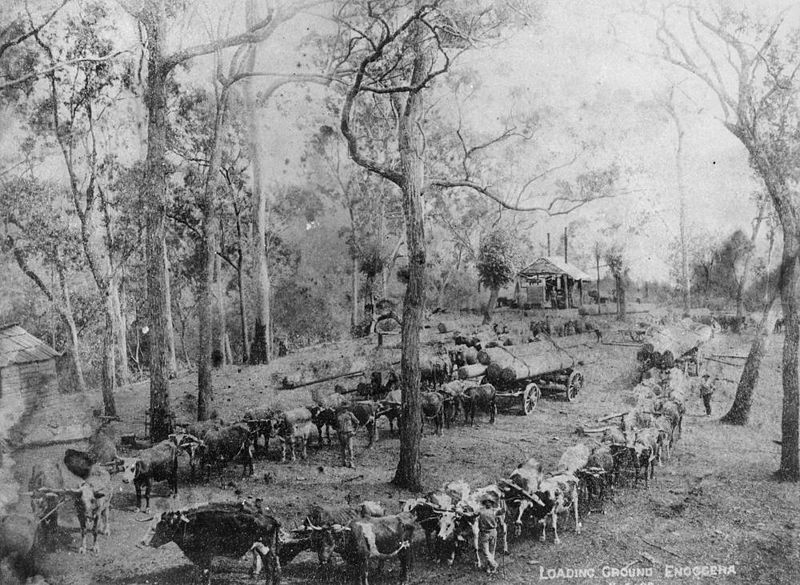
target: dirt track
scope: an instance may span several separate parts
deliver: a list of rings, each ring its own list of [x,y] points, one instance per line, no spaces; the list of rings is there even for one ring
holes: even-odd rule
[[[605,515],[595,514],[583,518],[583,533],[576,536],[571,520],[563,526],[561,546],[527,539],[511,542],[511,555],[501,560],[501,571],[492,578],[477,572],[471,559],[461,557],[452,568],[430,564],[419,547],[411,583],[536,583],[550,569],[594,569],[595,578],[551,579],[545,583],[800,583],[800,548],[797,513],[800,503],[797,486],[773,481],[770,474],[778,467],[779,448],[771,441],[780,437],[780,377],[778,368],[782,338],[775,338],[768,353],[757,392],[751,424],[742,430],[715,422],[730,403],[736,386],[727,382],[714,398],[714,416],[702,416],[702,403],[696,394],[690,399],[683,434],[670,461],[658,469],[649,490],[630,485],[619,488]],[[439,437],[428,434],[423,438],[425,486],[432,489],[449,480],[464,479],[475,487],[497,480],[531,455],[553,467],[564,449],[582,439],[574,433],[577,426],[594,424],[596,418],[629,408],[635,360],[634,347],[592,344],[576,350],[584,361],[585,386],[576,403],[557,398],[544,398],[529,418],[510,411],[499,416],[494,426],[484,417],[472,428],[459,423]],[[308,461],[282,465],[272,460],[258,460],[253,478],[241,479],[241,468],[230,468],[206,485],[182,479],[178,500],[154,497],[154,510],[208,502],[261,496],[286,526],[300,522],[307,504],[380,499],[393,511],[407,495],[389,485],[396,461],[397,439],[385,430],[369,451],[363,436],[357,441],[357,470],[340,468],[335,448],[311,449]],[[61,548],[41,560],[53,584],[151,585],[189,583],[193,568],[173,543],[155,551],[135,546],[148,527],[134,511],[133,488],[122,485],[113,502],[111,537],[101,538],[99,554],[77,555],[77,524],[71,509],[61,514],[67,531]],[[227,368],[215,374],[220,415],[235,419],[254,401],[270,399],[271,368]],[[350,583],[352,578],[340,563],[334,571],[317,571],[315,558],[305,553],[283,569],[284,583]],[[117,403],[125,420],[140,420],[147,403],[148,388],[143,383],[121,391]],[[214,583],[255,583],[247,574],[248,563],[220,560]],[[666,564],[680,567],[735,566],[735,576],[669,577]],[[746,354],[747,336],[717,336],[707,350],[714,354]],[[31,463],[41,457],[58,457],[64,446],[17,453],[18,477],[25,483]],[[195,378],[187,375],[171,385],[176,404],[194,392]],[[613,569],[627,566],[646,574],[636,578],[603,577]],[[738,369],[709,361],[707,367],[724,378],[737,378]],[[375,574],[374,583],[397,583],[396,568],[389,562],[382,575]],[[278,393],[287,402],[307,400],[305,392]],[[165,495],[166,485],[155,484],[155,496]]]

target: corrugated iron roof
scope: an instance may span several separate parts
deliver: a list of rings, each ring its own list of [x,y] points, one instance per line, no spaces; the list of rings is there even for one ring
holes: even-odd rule
[[[549,257],[541,257],[520,272],[521,276],[548,275],[555,275],[566,274],[575,280],[580,280],[591,281],[592,277],[582,270],[558,257],[551,256]]]
[[[30,334],[18,325],[14,324],[0,328],[0,368],[8,365],[44,361],[61,355],[41,340]]]

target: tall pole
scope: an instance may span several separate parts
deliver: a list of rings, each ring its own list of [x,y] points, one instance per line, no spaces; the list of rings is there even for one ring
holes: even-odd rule
[[[567,229],[565,226],[564,231],[564,262],[568,264],[568,238]]]
[[[596,282],[597,302],[597,311],[599,315],[601,311],[600,306],[600,281],[599,260],[600,258],[599,251],[596,250],[596,272],[597,278]]]
[[[551,254],[551,248],[550,233],[547,233],[547,256],[549,257]]]

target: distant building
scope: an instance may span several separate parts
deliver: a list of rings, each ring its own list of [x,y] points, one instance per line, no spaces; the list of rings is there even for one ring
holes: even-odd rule
[[[556,308],[563,309],[580,307],[583,303],[583,282],[591,282],[591,277],[584,271],[558,257],[551,256],[539,258],[518,273],[513,282],[500,292],[500,297],[512,302],[519,307]]]
[[[57,362],[61,354],[16,324],[0,326],[0,441],[5,440],[16,446],[20,446],[77,440],[87,437],[91,432],[91,408],[86,396],[79,392],[64,392],[60,389]]]

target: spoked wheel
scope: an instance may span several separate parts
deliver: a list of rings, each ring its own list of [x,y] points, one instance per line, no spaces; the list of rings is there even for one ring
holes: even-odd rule
[[[574,370],[569,376],[567,384],[566,396],[568,401],[573,401],[577,396],[583,386],[584,380],[582,373]]]
[[[541,391],[535,383],[531,383],[527,385],[523,394],[523,399],[522,406],[524,415],[527,416],[534,410],[541,396]]]

